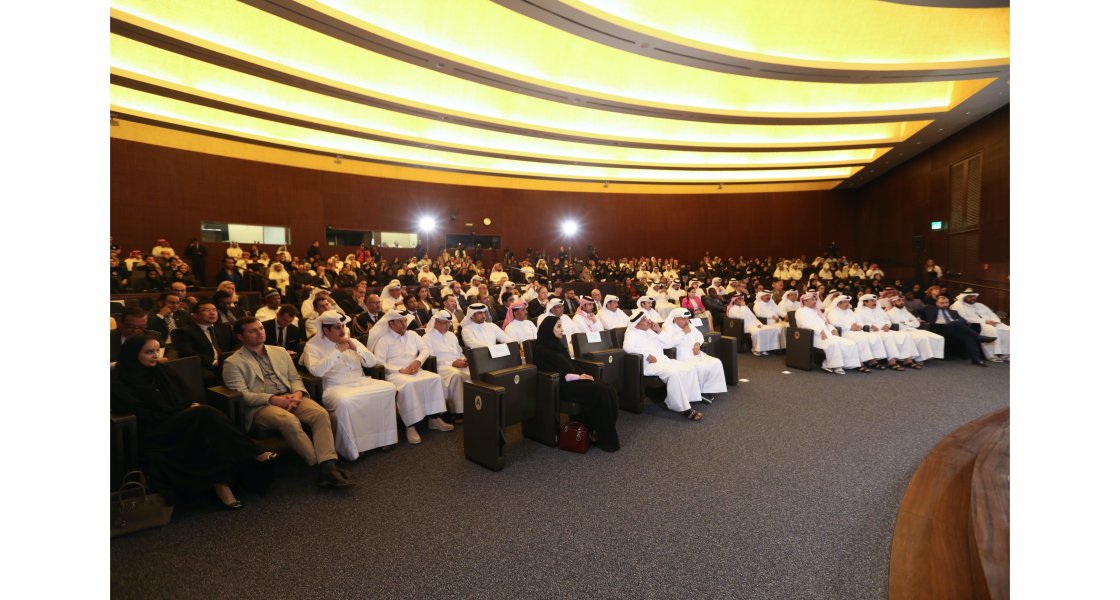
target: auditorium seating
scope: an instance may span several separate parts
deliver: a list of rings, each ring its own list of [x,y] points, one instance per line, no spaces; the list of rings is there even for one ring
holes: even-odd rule
[[[492,356],[490,346],[466,350],[472,380],[464,383],[464,451],[468,459],[496,471],[504,468],[505,428],[520,423],[524,436],[549,446],[558,445],[559,377],[553,373],[542,373],[532,364],[521,364],[519,343],[511,342],[506,345],[509,354],[499,357]]]

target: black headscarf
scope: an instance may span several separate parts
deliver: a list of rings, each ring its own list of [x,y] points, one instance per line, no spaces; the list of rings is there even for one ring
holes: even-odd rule
[[[151,428],[177,412],[186,408],[188,404],[177,397],[167,380],[156,366],[146,367],[140,363],[138,357],[144,345],[153,338],[143,335],[124,340],[121,348],[119,358],[111,379],[111,393],[112,411],[119,412],[135,413],[142,431]]]
[[[561,387],[566,386],[564,376],[570,373],[579,374],[580,372],[569,356],[565,342],[555,336],[553,330],[560,317],[549,315],[539,325],[534,347],[534,362],[540,370],[557,373],[561,376]]]
[[[560,339],[556,337],[553,331],[559,318],[554,315],[547,315],[538,326],[536,342],[536,346],[567,354],[567,349]]]
[[[139,362],[139,354],[145,344],[153,339],[145,334],[127,339],[122,343],[117,364],[115,368],[118,377],[131,384],[146,383],[151,382],[157,375],[158,371],[157,367],[146,367]]]

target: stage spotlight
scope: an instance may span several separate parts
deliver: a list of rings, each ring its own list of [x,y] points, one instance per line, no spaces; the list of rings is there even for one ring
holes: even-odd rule
[[[565,236],[570,236],[574,235],[577,231],[578,227],[576,223],[572,220],[568,220],[563,222],[562,226],[562,230]]]
[[[425,216],[420,219],[419,224],[421,231],[427,233],[433,231],[435,227],[435,220],[429,216]]]

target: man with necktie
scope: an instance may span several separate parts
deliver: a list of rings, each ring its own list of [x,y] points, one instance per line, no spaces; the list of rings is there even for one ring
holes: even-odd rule
[[[935,305],[926,307],[923,317],[930,325],[930,331],[945,337],[947,341],[956,340],[956,344],[963,348],[973,364],[984,367],[988,366],[983,357],[981,343],[993,341],[994,338],[982,336],[971,328],[968,323],[956,311],[949,308],[950,304],[948,296],[940,295],[937,300]]]

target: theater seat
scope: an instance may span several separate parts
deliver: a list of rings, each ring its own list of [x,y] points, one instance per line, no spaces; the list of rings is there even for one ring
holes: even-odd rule
[[[559,441],[559,377],[556,373],[539,372],[533,364],[521,364],[520,346],[516,341],[505,344],[508,355],[493,357],[489,346],[466,350],[472,381],[463,383],[465,407],[464,420],[464,448],[467,459],[496,471],[504,469],[504,428],[520,422],[524,436],[549,446],[556,446]]]
[[[789,326],[786,330],[786,350],[785,359],[787,367],[810,371],[814,369],[814,364],[818,362],[823,364],[824,352],[813,346],[813,330],[805,328],[798,328],[796,321],[796,311],[788,311],[788,318]]]
[[[586,333],[578,333],[572,336],[572,345],[577,358],[602,364],[602,375],[596,378],[614,387],[620,396],[623,392],[624,371],[623,367],[625,352],[614,345],[609,332],[599,332],[598,341],[591,341]]]
[[[745,320],[731,317],[725,317],[723,321],[723,335],[735,339],[736,343],[736,351],[743,352],[751,339],[749,334],[745,328]]]
[[[588,359],[577,358],[572,360],[582,373],[590,375],[596,380],[606,382],[606,370],[609,363]],[[579,403],[559,401],[559,412],[574,417],[579,416],[582,412],[582,407]],[[528,340],[522,343],[525,353],[526,364],[534,364],[535,340]],[[618,366],[621,367],[622,359],[618,359]],[[616,351],[621,355],[622,351]],[[544,371],[538,371],[544,373],[549,373]],[[586,335],[581,333],[576,335]]]
[[[714,358],[719,359],[723,365],[726,385],[735,386],[738,382],[738,355],[737,348],[738,340],[733,337],[722,335],[718,332],[708,332],[706,320],[695,318],[690,322],[704,335],[705,342],[700,349]]]

